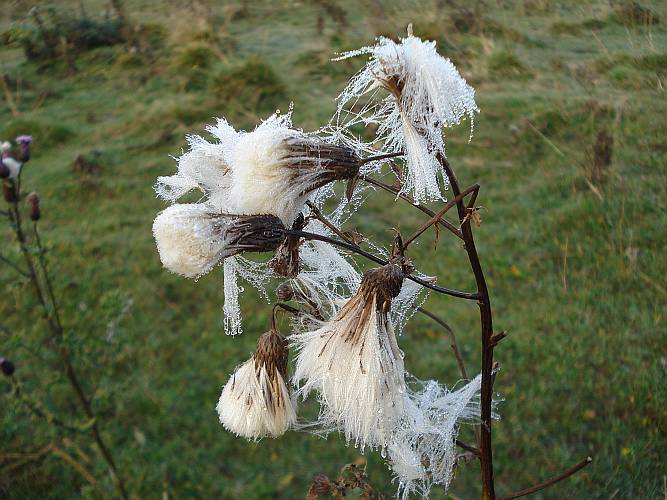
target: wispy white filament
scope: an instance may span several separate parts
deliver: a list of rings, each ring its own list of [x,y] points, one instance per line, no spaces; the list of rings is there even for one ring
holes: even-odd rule
[[[410,35],[397,43],[385,37],[379,37],[375,45],[342,54],[337,60],[365,54],[371,56],[365,67],[353,77],[338,98],[339,102],[334,129],[338,128],[340,142],[352,145],[356,144],[359,150],[368,151],[368,147],[351,135],[349,129],[355,124],[378,125],[376,140],[384,141],[384,152],[404,152],[407,162],[407,171],[403,179],[403,192],[411,192],[417,202],[442,198],[438,178],[447,183],[436,157],[437,153],[446,154],[441,128],[458,124],[466,116],[472,120],[477,109],[474,90],[461,76],[450,60],[439,55],[436,50],[436,43]],[[360,111],[351,111],[361,100],[362,105]]]
[[[341,310],[336,317],[317,330],[291,336],[290,340],[298,352],[293,380],[300,385],[299,394],[305,397],[312,391],[318,391],[321,406],[319,422],[324,430],[339,429],[344,433],[346,440],[363,450],[366,446],[384,448],[389,442],[392,430],[403,413],[405,390],[403,356],[397,345],[391,322],[385,314],[377,310],[376,298],[367,304],[361,294],[357,294]],[[357,323],[365,307],[371,308],[365,320]],[[349,334],[353,328],[357,330],[354,340],[350,340]]]
[[[388,450],[390,465],[398,482],[398,496],[407,500],[410,495],[417,494],[427,497],[433,485],[440,485],[447,491],[452,479],[458,453],[456,442],[459,426],[463,421],[475,419],[479,416],[479,394],[481,387],[481,374],[456,391],[450,391],[433,380],[423,383],[421,389],[410,393],[405,405],[406,411],[403,418],[395,429]]]

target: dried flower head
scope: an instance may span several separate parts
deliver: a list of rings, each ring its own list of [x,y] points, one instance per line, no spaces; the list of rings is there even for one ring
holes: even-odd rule
[[[315,500],[322,496],[326,495],[330,493],[334,485],[330,479],[326,475],[322,474],[317,474],[313,479],[311,483],[307,492],[306,499],[309,500]]]
[[[459,123],[466,116],[472,120],[477,108],[474,97],[474,89],[467,84],[450,61],[437,53],[435,42],[422,40],[410,34],[397,43],[388,38],[380,37],[375,45],[342,54],[338,60],[368,53],[370,59],[364,68],[354,76],[338,98],[339,104],[336,116],[339,128],[347,129],[358,123],[378,125],[377,138],[384,141],[384,151],[389,152],[404,152],[407,162],[402,191],[411,192],[417,202],[442,198],[438,177],[446,184],[447,180],[435,156],[446,152],[441,129]],[[369,100],[360,110],[352,112],[350,108],[361,99]]]
[[[319,422],[325,430],[339,429],[345,434],[347,442],[352,442],[363,450],[365,446],[385,448],[389,442],[392,430],[403,413],[405,391],[403,353],[399,350],[388,313],[392,299],[399,294],[404,277],[402,267],[393,263],[365,273],[358,291],[341,309],[337,315],[317,330],[295,335],[290,338],[298,351],[293,381],[297,384],[302,383],[299,391],[304,397],[314,390],[318,390],[321,407]]]
[[[187,137],[191,150],[178,159],[178,172],[175,176],[157,178],[156,192],[163,198],[173,201],[193,189],[199,189],[205,194],[210,205],[225,213],[246,214],[272,214],[280,218],[286,226],[291,226],[301,211],[305,202],[313,191],[335,180],[352,178],[358,173],[361,163],[360,158],[349,148],[327,144],[292,127],[291,117],[289,113],[285,115],[273,115],[262,123],[253,132],[237,132],[223,119],[218,119],[216,126],[206,128],[219,142],[211,143],[199,136]]]
[[[279,437],[296,423],[296,403],[290,392],[287,382],[288,345],[285,338],[273,329],[260,336],[254,355],[238,368],[224,387],[217,405],[217,411],[221,422],[227,430],[245,438],[255,440],[265,437]]]
[[[30,207],[30,219],[33,221],[38,221],[41,217],[40,198],[37,192],[32,192],[25,198]]]
[[[204,204],[175,204],[162,211],[156,218],[153,225],[153,232],[162,263],[168,269],[175,273],[191,278],[195,278],[207,273],[222,259],[244,252],[255,252],[274,251],[284,240],[284,227],[280,219],[271,215],[258,215],[246,216],[217,213],[212,207]]]

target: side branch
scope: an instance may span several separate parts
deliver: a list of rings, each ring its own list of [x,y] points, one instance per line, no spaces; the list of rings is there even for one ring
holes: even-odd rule
[[[533,486],[517,492],[511,493],[501,498],[501,500],[510,500],[529,495],[546,488],[562,480],[566,479],[585,467],[592,462],[592,457],[588,456],[588,457],[559,475]]]
[[[387,265],[387,261],[368,252],[353,244],[338,240],[325,236],[313,233],[295,230],[286,230],[283,232],[287,235],[302,237],[306,239],[323,241],[344,248],[364,257],[380,265]],[[479,300],[480,296],[476,293],[464,292],[435,285],[413,275],[407,274],[406,278],[425,287],[443,294],[465,299],[470,300]]]
[[[452,328],[447,323],[436,316],[436,315],[422,307],[417,307],[416,310],[440,325],[447,331],[450,339],[450,345],[456,359],[460,373],[466,383],[470,381],[461,353],[458,348],[456,337]]]
[[[403,250],[405,250],[409,244],[423,234],[427,229],[441,220],[445,213],[464,199],[468,194],[473,193],[473,198],[475,198],[479,189],[479,184],[474,184],[459,194],[451,201],[445,204],[443,208],[433,215],[431,219],[426,222],[416,230],[414,234],[409,237],[403,244]]]
[[[430,216],[434,216],[436,213],[425,206],[418,204],[409,196],[401,192],[397,189],[391,186],[369,176],[364,175],[359,177],[359,179],[388,192],[393,194],[415,208]],[[439,219],[438,223],[460,239],[463,240],[463,236],[461,230],[445,219]]]

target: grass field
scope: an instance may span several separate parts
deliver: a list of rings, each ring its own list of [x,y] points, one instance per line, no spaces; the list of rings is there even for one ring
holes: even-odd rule
[[[299,432],[252,444],[230,435],[219,424],[214,408],[221,388],[236,365],[251,354],[257,335],[267,330],[270,306],[248,286],[242,297],[246,333],[235,339],[222,332],[222,269],[194,283],[162,270],[150,231],[153,218],[164,205],[152,193],[155,177],[172,173],[186,133],[199,132],[217,116],[226,116],[236,127],[250,129],[261,119],[293,102],[295,125],[313,130],[328,120],[335,108],[334,98],[362,61],[330,63],[335,52],[370,44],[377,34],[402,35],[411,21],[416,35],[437,40],[441,53],[451,58],[476,90],[480,110],[470,144],[468,123],[447,132],[448,155],[463,185],[480,182],[483,224],[476,230],[479,252],[489,281],[496,328],[510,334],[495,352],[501,367],[496,383],[502,419],[494,426],[494,455],[498,493],[522,489],[590,455],[595,459],[588,468],[535,498],[664,498],[667,493],[667,192],[667,4],[644,1],[640,17],[625,3],[531,0],[469,3],[424,1],[240,2],[225,4],[171,0],[126,0],[126,11],[142,50],[137,53],[120,44],[70,54],[76,70],[62,59],[27,61],[23,50],[6,35],[0,51],[0,73],[5,74],[5,99],[0,101],[0,140],[11,139],[22,132],[34,135],[34,154],[22,182],[42,195],[42,230],[66,328],[66,342],[73,351],[131,493],[142,498],[302,498],[315,473],[334,475],[345,462],[366,462],[369,482],[390,497],[396,489],[379,453],[360,454],[334,435],[326,440]],[[12,498],[95,498],[100,495],[73,466],[52,453],[10,469],[5,461],[8,453],[29,453],[56,441],[91,472],[105,492],[113,492],[107,469],[87,437],[67,433],[32,414],[12,396],[4,378],[0,387],[0,495]],[[82,422],[46,336],[28,283],[0,267],[0,354],[13,360],[26,392],[66,420]],[[399,341],[410,373],[454,385],[458,372],[446,337],[429,320],[415,316]],[[414,254],[417,266],[446,286],[468,290],[474,287],[462,247],[442,233],[436,250],[432,233]],[[376,192],[352,224],[387,245],[394,225],[410,233],[422,220],[385,193]],[[476,305],[431,295],[427,305],[455,328],[470,372],[479,366],[478,315]],[[479,498],[479,467],[462,466],[448,496],[434,490],[432,498]],[[2,9],[2,32],[35,25],[25,1],[14,0]],[[593,170],[595,140],[603,130],[614,139],[611,164],[600,172]],[[105,1],[57,2],[59,12],[100,17]],[[2,255],[19,260],[7,225],[2,230]],[[74,167],[78,155],[98,166],[89,170]],[[317,413],[311,402],[303,408],[305,415]]]

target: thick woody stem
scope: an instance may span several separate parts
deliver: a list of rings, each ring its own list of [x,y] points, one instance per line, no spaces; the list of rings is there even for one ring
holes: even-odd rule
[[[467,208],[462,199],[458,199],[457,208],[466,252],[476,281],[478,292],[478,304],[480,308],[482,364],[481,407],[481,421],[479,443],[482,483],[483,500],[495,500],[492,454],[491,416],[492,410],[493,368],[493,345],[491,341],[493,333],[491,304],[486,281],[475,245],[470,219],[467,215]],[[457,198],[461,193],[456,177],[449,163],[443,155],[439,153],[438,159],[449,179],[454,194]]]

